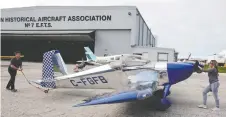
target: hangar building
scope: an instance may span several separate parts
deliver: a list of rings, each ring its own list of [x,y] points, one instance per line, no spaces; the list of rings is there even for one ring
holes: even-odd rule
[[[14,51],[19,50],[25,55],[24,59],[27,61],[42,61],[42,53],[52,49],[56,49],[60,50],[62,56],[66,63],[72,63],[85,57],[84,52],[84,46],[89,46],[94,53],[98,56],[120,54],[143,54],[153,61],[174,61],[176,53],[174,49],[156,47],[157,41],[153,35],[150,28],[148,27],[138,10],[135,6],[36,6],[34,7],[12,8],[1,10],[1,31],[2,51],[2,55],[12,55]]]

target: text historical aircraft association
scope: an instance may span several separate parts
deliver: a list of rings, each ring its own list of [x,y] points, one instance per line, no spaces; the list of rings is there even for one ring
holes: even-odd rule
[[[111,21],[112,18],[111,15],[94,15],[90,16],[86,15],[88,16],[51,16],[35,17],[1,17],[1,22],[52,22],[69,21]]]

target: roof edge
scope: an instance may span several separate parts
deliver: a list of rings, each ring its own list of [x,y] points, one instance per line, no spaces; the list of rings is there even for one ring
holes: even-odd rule
[[[69,8],[84,9],[111,9],[115,8],[120,9],[131,9],[135,10],[138,8],[135,6],[124,6],[116,5],[118,6],[114,5],[116,6],[112,5],[114,6],[29,6],[21,7],[5,8],[1,9],[1,11],[4,10],[13,10],[24,9],[22,10],[36,9],[47,8],[51,9],[54,8],[52,9],[57,8]]]

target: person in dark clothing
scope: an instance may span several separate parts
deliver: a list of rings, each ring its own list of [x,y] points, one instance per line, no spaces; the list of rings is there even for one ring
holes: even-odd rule
[[[216,105],[216,107],[211,110],[215,110],[213,111],[219,110],[219,102],[218,93],[218,89],[220,85],[218,77],[219,76],[218,72],[217,63],[215,61],[211,61],[210,66],[211,67],[207,70],[203,70],[204,72],[208,72],[209,81],[209,85],[204,89],[203,94],[203,104],[198,106],[200,108],[205,108],[205,109],[207,108],[206,104],[207,100],[207,93],[212,91],[215,101]]]
[[[18,91],[15,89],[15,84],[14,86],[15,82],[15,78],[17,73],[17,70],[22,71],[22,62],[21,57],[20,59],[21,54],[18,50],[16,53],[15,51],[15,57],[12,59],[11,60],[10,64],[8,68],[8,71],[11,77],[6,87],[7,90],[12,90],[10,91],[14,92]],[[11,89],[10,88],[11,86]]]

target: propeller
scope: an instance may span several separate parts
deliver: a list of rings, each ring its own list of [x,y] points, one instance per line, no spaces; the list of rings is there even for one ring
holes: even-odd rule
[[[202,70],[204,66],[201,64],[200,64],[198,60],[193,61],[189,60],[191,57],[191,53],[189,53],[188,59],[183,62],[193,64],[193,72],[202,73]]]
[[[194,64],[194,69],[193,67],[194,72],[201,73],[202,73],[202,66],[201,68],[202,65],[196,60]]]

